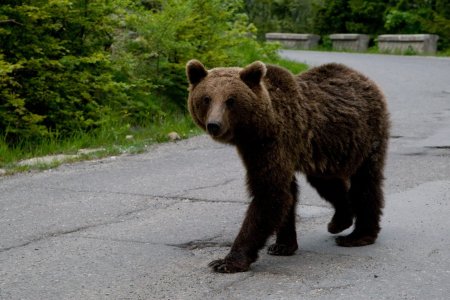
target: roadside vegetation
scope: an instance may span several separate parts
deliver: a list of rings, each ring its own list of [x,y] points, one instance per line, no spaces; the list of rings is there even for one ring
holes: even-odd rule
[[[242,66],[256,60],[283,65],[295,72],[305,70],[305,65],[282,60],[277,54],[278,46],[266,43],[257,39],[257,29],[246,14],[244,2],[239,0],[223,1],[177,0],[3,0],[0,7],[0,167],[8,173],[36,168],[54,167],[58,162],[35,166],[16,164],[21,160],[33,157],[61,153],[73,154],[84,148],[99,148],[95,152],[77,156],[71,160],[99,157],[127,152],[141,152],[150,144],[167,140],[167,133],[175,131],[183,138],[199,134],[186,112],[187,83],[184,68],[186,62],[192,58],[200,59],[208,67],[237,65]]]
[[[283,65],[295,73],[307,69],[305,65],[283,60],[279,57],[277,44],[264,43],[264,33],[272,31],[314,33],[324,36],[333,33],[365,33],[373,36],[383,33],[430,33],[439,35],[438,49],[441,55],[450,54],[450,7],[446,0],[391,0],[387,1],[337,0],[208,0],[3,0],[0,5],[0,168],[12,172],[34,168],[16,164],[22,159],[61,153],[73,154],[84,148],[97,148],[96,152],[75,156],[72,160],[143,151],[149,144],[168,140],[167,134],[175,130],[182,139],[199,133],[187,115],[186,106],[187,89],[184,67],[188,59],[196,58],[205,63],[207,67],[226,66],[243,66],[255,60]],[[320,47],[326,50],[331,48],[331,42],[323,37]]]

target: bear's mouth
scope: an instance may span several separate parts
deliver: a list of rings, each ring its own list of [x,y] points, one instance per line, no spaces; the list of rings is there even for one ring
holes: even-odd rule
[[[233,138],[233,134],[229,131],[225,131],[214,135],[210,133],[209,134],[213,139],[220,142],[227,143],[231,142],[232,138]]]

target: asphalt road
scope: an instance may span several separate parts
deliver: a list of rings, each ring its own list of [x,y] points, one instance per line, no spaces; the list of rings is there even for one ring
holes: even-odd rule
[[[239,229],[247,204],[244,182],[244,170],[234,149],[211,141],[207,136],[201,136],[179,142],[153,146],[147,153],[65,165],[49,171],[0,178],[0,299],[450,299],[450,58],[437,58],[336,53],[283,51],[284,56],[314,65],[332,61],[345,63],[365,73],[379,84],[386,94],[393,124],[385,181],[386,207],[380,236],[376,244],[360,248],[339,248],[325,228],[333,212],[301,178],[301,198],[298,210],[298,236],[300,248],[293,257],[275,257],[262,253],[249,272],[236,274],[215,274],[207,266],[208,262],[225,255]]]

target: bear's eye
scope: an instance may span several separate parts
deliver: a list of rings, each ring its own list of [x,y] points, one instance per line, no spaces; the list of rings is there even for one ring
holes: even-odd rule
[[[203,97],[202,101],[204,105],[209,105],[211,101],[211,98],[208,96],[204,96],[206,97]]]
[[[233,97],[229,97],[226,101],[226,105],[229,109],[230,108],[234,107],[235,103],[235,98]]]

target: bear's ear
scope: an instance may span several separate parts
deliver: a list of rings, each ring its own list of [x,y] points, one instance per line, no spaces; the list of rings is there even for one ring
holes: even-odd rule
[[[186,67],[186,71],[187,77],[189,81],[192,85],[196,85],[197,84],[206,77],[208,73],[206,69],[203,64],[200,61],[193,59],[187,63]]]
[[[242,80],[251,88],[256,86],[260,84],[261,80],[265,75],[267,71],[267,69],[265,64],[259,61],[256,61],[242,69],[239,74],[241,79]]]

